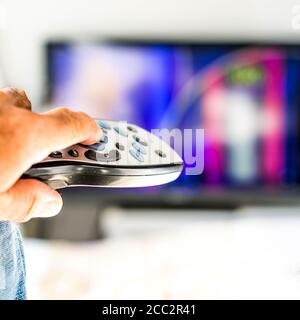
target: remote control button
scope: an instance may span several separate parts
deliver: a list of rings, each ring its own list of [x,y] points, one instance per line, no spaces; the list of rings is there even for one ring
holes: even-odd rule
[[[62,153],[59,151],[54,151],[56,152],[52,152],[49,156],[49,157],[54,158],[62,158]]]
[[[140,162],[144,162],[144,158],[142,154],[138,151],[134,149],[130,149],[129,151],[130,153],[134,158]]]
[[[148,146],[148,143],[146,141],[135,135],[135,136],[132,137],[135,139],[136,143],[137,142],[143,145],[144,146]]]
[[[101,162],[111,162],[120,160],[121,157],[119,152],[117,150],[113,150],[108,153],[105,153],[105,154],[97,152],[93,150],[89,150],[85,152],[86,159],[87,158],[94,161]]]
[[[97,153],[93,150],[89,150],[85,152],[85,157],[91,160],[96,161],[97,161]]]
[[[108,141],[108,136],[107,135],[103,135],[100,139],[99,143],[104,143],[105,145]]]
[[[97,151],[103,151],[105,148],[106,144],[104,143],[94,143],[96,144],[89,145],[79,144],[82,146],[88,149],[91,149]]]
[[[141,153],[145,155],[146,153],[146,149],[140,144],[136,142],[133,142],[132,145],[134,148],[136,150]]]
[[[49,181],[44,181],[47,185],[54,189],[59,189],[64,188],[68,186],[68,183],[66,181],[62,180],[47,180]]]
[[[127,126],[127,129],[132,132],[137,133],[137,129],[131,126]]]
[[[155,153],[159,156],[163,158],[167,157],[166,156],[166,155],[163,151],[159,150],[155,150]]]
[[[70,149],[68,152],[68,154],[72,157],[78,157],[79,155],[78,151],[74,149]]]
[[[99,151],[103,151],[105,148],[105,143],[98,143],[94,144],[86,147],[93,149],[91,150]]]
[[[111,129],[111,126],[107,123],[101,120],[96,120],[96,122],[101,128],[109,130]]]
[[[128,135],[128,134],[127,130],[120,127],[114,127],[114,130],[119,134],[122,136],[127,137]]]
[[[123,151],[125,150],[125,147],[123,145],[118,142],[115,144],[115,145],[118,150]]]

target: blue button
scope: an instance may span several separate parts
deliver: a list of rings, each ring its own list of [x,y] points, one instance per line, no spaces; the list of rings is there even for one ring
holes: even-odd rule
[[[84,145],[80,144],[84,147],[88,149],[91,149],[97,151],[103,151],[105,148],[105,143],[94,143],[96,144],[88,145]]]
[[[127,130],[120,127],[114,127],[114,130],[121,135],[125,137],[129,136],[128,135],[128,134]]]
[[[104,143],[105,145],[108,141],[108,137],[105,135],[103,135],[100,139],[99,143]]]
[[[136,142],[133,142],[132,145],[134,148],[136,150],[141,153],[145,155],[146,153],[146,149],[141,145]]]
[[[95,120],[96,122],[101,128],[109,130],[110,128],[111,130],[111,126],[105,122],[101,120]]]
[[[137,160],[140,162],[144,162],[144,158],[140,152],[134,149],[130,149],[129,151],[132,156]]]
[[[88,146],[89,148],[94,150],[97,151],[103,151],[105,148],[105,143],[98,143]]]

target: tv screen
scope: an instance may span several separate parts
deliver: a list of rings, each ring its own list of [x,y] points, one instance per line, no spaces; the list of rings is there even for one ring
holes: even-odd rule
[[[163,128],[195,129],[199,128],[204,129],[204,172],[199,175],[188,175],[184,172],[178,180],[168,185],[150,190],[176,190],[180,192],[199,194],[203,191],[218,190],[237,190],[279,189],[290,187],[297,187],[300,181],[299,158],[300,63],[300,45],[216,43],[173,43],[130,41],[85,43],[79,42],[50,43],[47,48],[48,88],[48,101],[51,106],[65,105],[88,113],[94,117],[104,119],[124,120],[135,123],[149,130]]]

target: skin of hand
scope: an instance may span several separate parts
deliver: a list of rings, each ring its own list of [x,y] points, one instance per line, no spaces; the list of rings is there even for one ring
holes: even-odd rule
[[[50,217],[59,213],[63,203],[60,194],[43,183],[34,179],[20,179],[23,173],[36,163],[42,160],[53,151],[62,149],[76,143],[92,144],[98,142],[102,134],[101,130],[92,118],[81,112],[74,112],[64,107],[57,108],[49,112],[39,114],[31,112],[31,104],[24,91],[10,88],[0,90],[0,153],[1,157],[0,164],[0,221],[25,222],[35,217]]]

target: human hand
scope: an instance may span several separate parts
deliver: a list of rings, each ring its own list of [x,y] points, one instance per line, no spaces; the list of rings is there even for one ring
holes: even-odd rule
[[[76,143],[82,142],[86,144],[92,144],[99,141],[102,133],[100,129],[92,118],[81,112],[73,112],[66,108],[58,108],[42,114],[38,114],[31,112],[31,104],[24,91],[9,88],[0,90],[0,153],[1,157],[0,164],[0,221],[6,221],[25,222],[34,217],[48,217],[56,215],[62,209],[62,200],[60,194],[45,184],[35,179],[20,179],[23,173],[35,163],[44,159],[47,155],[56,150],[62,149]]]

